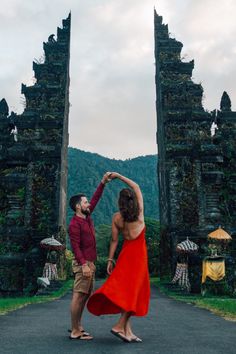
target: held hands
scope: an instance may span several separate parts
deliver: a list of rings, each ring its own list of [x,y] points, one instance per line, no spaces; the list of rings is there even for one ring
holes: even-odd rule
[[[116,172],[106,172],[103,177],[101,181],[104,185],[105,184],[109,182],[114,179],[123,177],[118,173]]]
[[[111,174],[113,173],[109,172],[106,172],[103,177],[102,179],[102,183],[105,184],[111,181]]]
[[[112,179],[114,179],[119,178],[120,174],[116,172],[111,172],[110,177]]]
[[[114,179],[119,178],[121,175],[119,173],[115,172],[108,172],[104,175],[103,179],[106,179],[107,182],[109,182]]]
[[[105,184],[109,182],[114,179],[119,178],[121,175],[116,172],[106,172],[103,177],[102,179],[102,183]]]

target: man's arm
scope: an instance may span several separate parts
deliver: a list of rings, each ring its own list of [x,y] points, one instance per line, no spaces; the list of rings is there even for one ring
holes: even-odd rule
[[[91,200],[90,203],[90,213],[92,213],[101,197],[106,183],[110,181],[109,177],[111,173],[109,172],[107,172],[103,177],[97,189],[93,195]]]
[[[86,264],[86,260],[84,257],[83,253],[80,248],[81,237],[80,233],[80,229],[74,225],[70,225],[69,228],[69,234],[71,246],[74,254],[75,258],[79,264],[84,265],[82,264]]]

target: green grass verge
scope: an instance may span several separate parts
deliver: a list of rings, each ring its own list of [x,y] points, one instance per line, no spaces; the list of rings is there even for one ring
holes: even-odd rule
[[[67,280],[60,289],[56,291],[49,295],[43,296],[38,296],[28,297],[24,296],[15,298],[1,298],[0,301],[0,315],[3,315],[9,312],[26,306],[30,304],[34,304],[52,301],[59,298],[64,295],[71,289],[73,284],[73,280]]]
[[[199,307],[207,309],[214,313],[223,317],[228,320],[236,321],[236,298],[231,298],[227,296],[207,296],[203,298],[201,294],[193,295],[181,295],[173,291],[168,290],[161,282],[159,278],[152,278],[150,283],[159,288],[160,291],[168,296],[177,300],[186,302],[187,303],[191,303]]]

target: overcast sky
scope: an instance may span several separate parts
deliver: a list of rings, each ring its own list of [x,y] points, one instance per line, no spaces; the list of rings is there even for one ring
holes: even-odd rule
[[[164,23],[168,23],[171,35],[184,44],[182,55],[188,60],[195,59],[195,68],[193,74],[194,81],[204,86],[204,107],[209,110],[219,108],[220,99],[224,89],[230,94],[232,107],[236,111],[236,20],[236,0],[230,0],[76,0],[1,0],[0,13],[0,41],[1,51],[0,80],[1,84],[0,99],[5,97],[11,110],[21,114],[23,110],[21,91],[21,82],[29,85],[33,84],[32,60],[41,58],[43,51],[42,43],[47,40],[49,34],[56,33],[56,29],[72,10],[71,58],[70,73],[71,78],[70,95],[70,145],[86,151],[96,152],[107,157],[124,159],[142,155],[153,154],[157,152],[155,137],[156,132],[154,64],[153,10],[155,5],[158,14],[163,16]]]

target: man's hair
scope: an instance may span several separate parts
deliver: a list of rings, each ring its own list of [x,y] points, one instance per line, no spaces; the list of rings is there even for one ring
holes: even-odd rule
[[[83,193],[76,195],[75,195],[70,198],[69,203],[70,208],[74,211],[76,211],[76,205],[81,202],[82,197],[85,197],[85,194],[81,194]]]
[[[128,188],[125,188],[120,191],[118,203],[120,212],[122,217],[124,221],[129,222],[138,221],[139,211],[138,201],[136,195],[133,190],[132,190]]]

